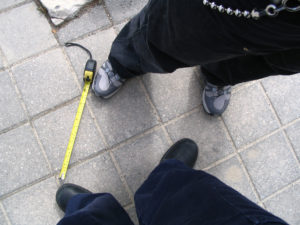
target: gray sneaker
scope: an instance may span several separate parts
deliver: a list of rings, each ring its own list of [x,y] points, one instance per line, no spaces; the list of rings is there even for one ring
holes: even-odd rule
[[[206,112],[211,115],[221,115],[226,109],[229,103],[231,95],[231,86],[228,86],[220,87],[207,82],[206,83],[202,97],[203,105]]]
[[[122,85],[125,81],[125,79],[122,79],[118,74],[114,72],[111,65],[109,61],[107,59],[107,62],[106,60],[98,71],[94,78],[92,86],[92,90],[93,90],[96,96],[101,97],[106,99],[111,97],[112,96],[120,89]]]

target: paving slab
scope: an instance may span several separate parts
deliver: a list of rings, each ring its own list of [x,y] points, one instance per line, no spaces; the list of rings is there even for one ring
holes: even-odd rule
[[[77,110],[79,99],[78,101],[57,110],[53,112],[34,121],[34,125],[36,128],[41,141],[43,145],[49,160],[54,170],[60,169],[64,158],[65,153],[69,140],[70,135]],[[105,148],[105,146],[92,118],[89,113],[86,107],[85,107],[80,124],[73,149],[72,155],[70,163],[73,163],[90,155],[99,152]]]
[[[72,39],[74,39],[85,34],[110,25],[110,23],[107,17],[104,9],[102,5],[97,5],[91,8],[90,8],[86,11],[80,16],[74,19],[69,22],[64,26],[57,31],[57,33],[60,43],[64,43]]]
[[[294,149],[299,160],[300,160],[300,122],[296,122],[298,123],[294,124],[286,129],[287,134],[291,142]]]
[[[143,76],[143,80],[150,96],[156,107],[163,122],[165,122],[173,118],[191,110],[201,104],[201,94],[202,90],[199,79],[195,75],[195,68],[187,68],[183,69],[179,69],[171,74],[151,74]]]
[[[135,193],[135,192],[158,164],[161,158],[166,151],[170,147],[164,134],[162,130],[159,130],[152,133],[146,135],[129,144],[115,150],[113,153],[119,165],[132,192]]]
[[[0,87],[1,85],[0,94],[1,98],[0,101],[0,105],[2,106],[0,109],[0,130],[2,130],[11,126],[17,123],[26,119],[26,115],[23,109],[20,101],[8,73],[6,72],[0,72]]]
[[[226,131],[223,127],[220,119],[208,115],[201,109],[201,110],[179,120],[167,126],[167,129],[174,143],[175,142],[182,138],[189,138],[193,140],[198,144],[199,150],[199,155],[196,164],[195,169],[202,169],[208,166],[212,163],[217,161],[234,152],[234,149],[230,141],[228,136],[226,135]]]
[[[12,72],[30,115],[33,116],[39,113],[80,95],[80,93],[73,75],[61,50],[60,49],[56,49],[25,62],[13,68]]]
[[[57,186],[54,178],[52,177],[48,179],[39,183],[16,194],[8,198],[3,201],[4,208],[6,209],[8,217],[13,225],[22,225],[26,224],[37,225],[41,224],[48,225],[52,225],[57,223],[61,217],[62,213],[56,204],[55,199],[55,194],[58,187]]]
[[[253,182],[262,200],[287,185],[298,179],[300,176],[300,169],[296,160],[293,156],[282,133],[281,132],[275,134],[261,142],[253,146],[241,153],[241,156]]]
[[[252,201],[257,203],[258,201],[252,189],[244,171],[243,170],[241,165],[236,157],[234,157],[206,171],[210,174],[215,176],[228,185],[238,191]]]
[[[238,149],[239,148],[254,141],[259,138],[271,132],[280,126],[275,116],[272,112],[270,107],[264,95],[263,90],[259,86],[259,84],[256,84],[240,90],[232,95],[230,104],[227,109],[223,115],[224,120],[235,143]]]
[[[5,8],[11,7],[15,5],[26,1],[24,0],[1,0],[0,10],[7,9]]]
[[[130,203],[129,197],[120,179],[116,169],[108,153],[105,153],[100,155],[93,159],[83,163],[68,170],[66,179],[66,183],[73,183],[82,186],[95,193],[107,192],[113,194],[116,199],[124,206]]]
[[[266,206],[266,208],[277,216],[283,219],[290,224],[296,225],[300,225],[300,212],[299,208],[300,204],[300,183],[298,182],[297,184],[293,185],[286,190],[273,197],[264,203]]]
[[[8,224],[2,211],[1,209],[0,212],[0,224],[4,225],[8,225]]]
[[[110,146],[116,144],[142,132],[158,124],[157,119],[146,97],[144,92],[141,87],[139,81],[136,79],[132,79],[127,81],[120,91],[114,96],[108,100],[104,100],[97,97],[93,94],[89,97],[89,101],[91,104],[94,113],[99,125],[102,130],[107,141]]]
[[[19,60],[30,56],[46,49],[57,44],[57,42],[51,32],[51,28],[46,19],[45,16],[38,12],[37,7],[34,3],[30,3],[19,7],[6,12],[0,14],[0,45],[9,63],[10,64],[15,62]]]
[[[50,173],[46,162],[35,138],[31,128],[29,125],[24,125],[9,132],[0,135],[0,164],[1,168],[0,179],[1,186],[0,187],[0,196],[12,191],[38,179]]]
[[[90,50],[92,54],[94,59],[96,60],[98,64],[98,68],[100,67],[105,60],[107,60],[110,51],[111,45],[116,35],[114,30],[115,29],[111,28],[109,29],[104,31],[100,31],[93,35],[87,37],[81,40],[76,41],[76,43],[78,43],[84,46]],[[82,81],[83,77],[83,73],[85,64],[89,57],[88,56],[83,50],[75,47],[68,47],[70,48],[66,48],[67,53],[76,72],[78,76],[79,81],[83,83]]]
[[[120,22],[125,19],[130,18],[137,14],[147,3],[149,1],[145,0],[105,0],[106,6],[108,9],[108,10],[110,13],[114,23],[116,23]]]
[[[290,76],[281,76],[271,77],[263,80],[262,83],[282,123],[285,124],[296,119],[300,117],[300,74]]]
[[[138,219],[136,214],[136,210],[134,206],[132,207],[127,210],[126,210],[133,223],[136,225],[139,225]]]

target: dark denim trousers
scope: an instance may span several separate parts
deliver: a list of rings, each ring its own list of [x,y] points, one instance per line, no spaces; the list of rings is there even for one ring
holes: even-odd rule
[[[288,75],[300,72],[300,12],[296,13],[281,12],[276,18],[264,17],[258,20],[235,17],[220,13],[202,4],[203,0],[150,0],[141,12],[128,22],[119,34],[113,43],[109,57],[113,67],[123,79],[144,74],[148,72],[161,73],[172,72],[179,68],[200,65],[205,75],[210,82],[219,85],[235,84],[277,74],[284,74]],[[216,0],[215,2],[234,9],[249,10],[256,8],[263,9],[269,4],[271,0]]]
[[[179,161],[173,160],[167,160],[161,164],[154,170],[143,184],[137,191],[135,195],[135,205],[140,225],[259,225],[257,224],[272,225],[287,224],[282,220],[266,211],[249,200],[236,191],[213,176],[201,171],[197,171],[189,168]],[[133,225],[133,224],[126,212],[112,195],[104,193],[105,194],[80,194],[73,197],[70,201],[67,207],[65,216],[57,225]]]

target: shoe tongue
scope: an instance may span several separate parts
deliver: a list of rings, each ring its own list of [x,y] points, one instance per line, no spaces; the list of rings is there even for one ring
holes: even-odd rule
[[[109,79],[107,75],[104,70],[100,69],[101,81],[100,83],[99,81],[99,88],[104,91],[108,90],[108,89],[110,85]]]

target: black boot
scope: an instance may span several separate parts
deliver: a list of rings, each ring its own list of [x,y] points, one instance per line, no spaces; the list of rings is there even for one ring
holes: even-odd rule
[[[61,210],[65,212],[67,205],[70,199],[74,196],[78,194],[85,193],[91,193],[91,192],[77,185],[68,183],[69,184],[64,184],[57,190],[56,195],[56,201]]]
[[[185,138],[180,140],[170,147],[168,151],[165,153],[160,162],[162,162],[168,159],[176,159],[182,162],[187,166],[191,168],[193,168],[197,159],[198,152],[198,148],[196,143],[193,141],[189,139]]]

